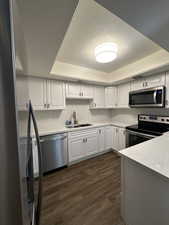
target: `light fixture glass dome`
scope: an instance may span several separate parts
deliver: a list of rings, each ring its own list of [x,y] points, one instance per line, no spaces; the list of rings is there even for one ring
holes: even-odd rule
[[[118,47],[117,46],[115,43],[107,42],[105,43],[104,43],[100,45],[95,48],[95,53],[96,61],[102,63],[107,63],[113,61],[117,56]]]

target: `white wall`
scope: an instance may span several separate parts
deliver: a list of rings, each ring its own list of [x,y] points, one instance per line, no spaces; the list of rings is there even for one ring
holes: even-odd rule
[[[147,114],[164,115],[169,116],[169,109],[155,109],[151,108],[153,109],[116,109],[112,110],[112,121],[115,121],[131,123],[137,123],[137,118],[138,114],[143,113],[143,114]]]
[[[70,119],[72,112],[75,111],[77,112],[77,118],[80,124],[81,123],[94,123],[111,122],[112,118],[112,112],[111,110],[103,109],[96,110],[98,109],[93,110],[89,110],[89,101],[87,100],[67,100],[66,103],[66,109],[64,110],[43,111],[36,111],[35,113],[38,125],[39,130],[41,131],[54,130],[58,128],[63,128],[66,120]],[[21,121],[25,120],[26,113],[22,112],[20,112],[20,117]],[[20,123],[22,127],[24,123]]]

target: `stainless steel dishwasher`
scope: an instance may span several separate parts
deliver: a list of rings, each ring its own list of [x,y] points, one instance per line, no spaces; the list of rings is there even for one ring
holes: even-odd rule
[[[41,136],[40,139],[42,151],[43,169],[43,171],[44,173],[66,166],[68,162],[67,142],[67,134],[66,134],[62,133],[64,134],[49,135],[45,136]]]

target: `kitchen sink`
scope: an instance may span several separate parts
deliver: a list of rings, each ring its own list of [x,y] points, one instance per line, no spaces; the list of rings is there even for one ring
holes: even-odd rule
[[[77,128],[82,127],[91,126],[92,124],[87,123],[85,124],[77,124],[73,126],[69,126],[68,128]]]

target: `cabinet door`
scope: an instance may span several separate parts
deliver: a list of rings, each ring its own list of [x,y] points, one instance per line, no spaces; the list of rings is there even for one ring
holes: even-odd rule
[[[112,140],[113,138],[112,143],[112,147],[114,150],[118,150],[119,148],[119,137],[118,139],[119,133],[119,128],[114,126],[112,126]]]
[[[148,87],[149,88],[158,86],[165,85],[165,74],[157,74],[159,75],[154,75],[146,77],[146,87]]]
[[[117,91],[116,87],[108,87],[106,88],[105,89],[105,106],[108,108],[114,108],[116,106],[117,100]]]
[[[84,157],[86,154],[84,144],[85,146],[84,142],[84,138],[80,137],[78,138],[70,139],[69,142],[68,150],[69,154],[69,162],[71,162],[79,159]]]
[[[60,81],[52,80],[48,80],[47,83],[47,90],[48,96],[47,94],[48,109],[52,110],[53,109],[64,109],[65,107],[65,92],[64,83]]]
[[[105,150],[112,148],[113,144],[113,137],[112,126],[107,126],[109,127],[105,127]]]
[[[129,95],[130,87],[130,83],[124,83],[126,84],[122,84],[117,87],[117,107],[120,108],[129,108]]]
[[[105,106],[105,89],[104,87],[96,86],[94,88],[94,95],[93,106],[91,107],[98,108],[104,108]]]
[[[81,93],[82,97],[88,99],[92,99],[93,97],[93,86],[89,85],[81,85]]]
[[[145,79],[139,78],[141,79],[137,79],[133,81],[131,81],[131,91],[133,91],[146,88],[145,85]]]
[[[33,77],[29,78],[29,96],[31,100],[34,110],[42,110],[47,109],[46,106],[46,80],[39,78],[38,78]]]
[[[27,110],[27,105],[29,98],[28,86],[28,82],[27,77],[21,76],[17,76],[16,79],[16,85],[17,97],[16,95],[17,99],[17,106],[19,110],[23,111]]]
[[[81,98],[82,96],[81,92],[81,88],[80,84],[72,83],[67,83],[66,86],[66,97],[69,98]]]
[[[105,150],[105,128],[103,127],[104,128],[99,128],[98,131],[98,151],[101,152]]]
[[[95,135],[87,136],[85,143],[85,149],[86,153],[88,156],[94,154],[98,152],[98,148],[97,137],[97,132]]]
[[[126,148],[126,129],[124,128],[118,128],[118,150],[122,150],[122,149]]]

